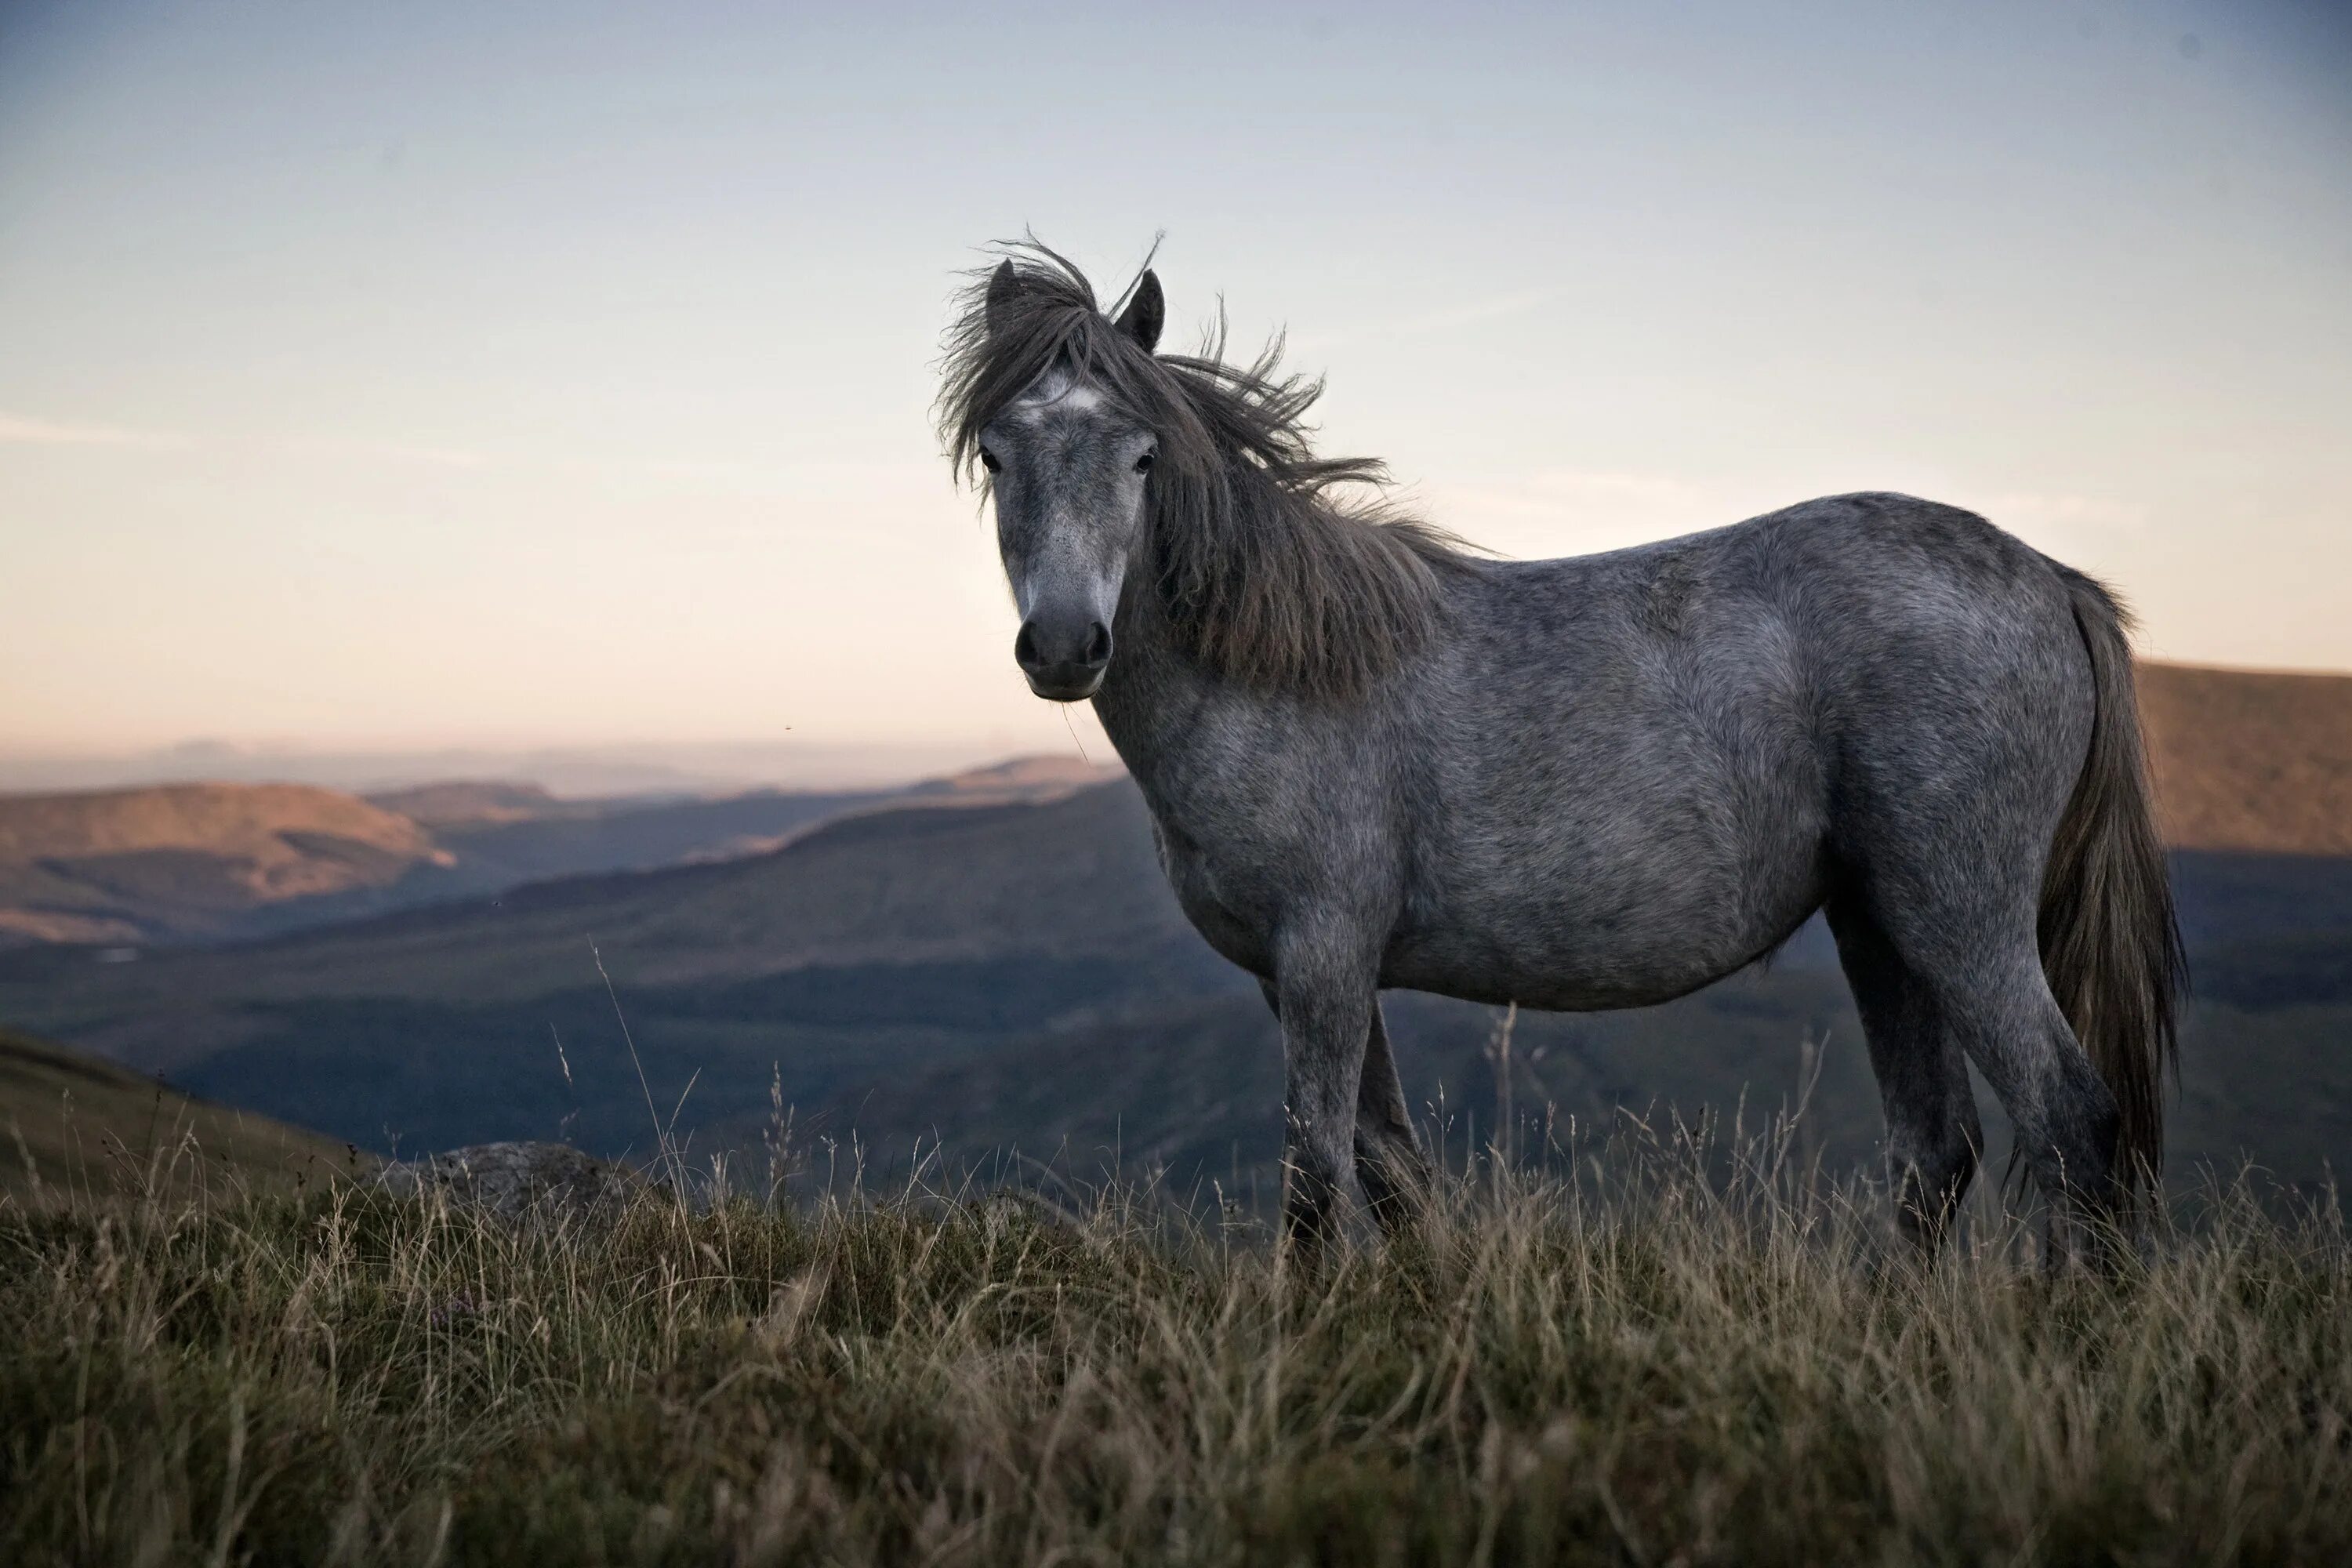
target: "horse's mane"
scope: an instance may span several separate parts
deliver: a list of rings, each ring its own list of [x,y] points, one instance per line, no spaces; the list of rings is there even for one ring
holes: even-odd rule
[[[1305,417],[1324,391],[1322,380],[1281,371],[1279,335],[1249,364],[1225,361],[1223,313],[1193,355],[1152,355],[1101,310],[1088,279],[1066,258],[1034,242],[1003,247],[1020,288],[990,311],[990,271],[976,273],[949,333],[938,412],[942,439],[961,477],[986,490],[978,459],[981,430],[1043,375],[1059,367],[1151,427],[1160,444],[1150,483],[1148,547],[1160,599],[1182,651],[1215,675],[1262,689],[1331,699],[1356,694],[1430,640],[1443,614],[1442,576],[1473,561],[1454,537],[1389,505],[1381,494],[1387,470],[1376,459],[1317,458]]]

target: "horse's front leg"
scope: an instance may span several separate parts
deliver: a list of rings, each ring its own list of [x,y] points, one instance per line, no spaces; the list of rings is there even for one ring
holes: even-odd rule
[[[1294,1245],[1307,1252],[1318,1251],[1336,1228],[1351,1182],[1360,1088],[1375,1001],[1377,957],[1362,935],[1335,922],[1295,925],[1276,945],[1273,995],[1282,1031],[1286,1071],[1285,1226]]]
[[[1433,1184],[1431,1163],[1418,1141],[1376,996],[1368,1011],[1369,1025],[1356,1100],[1353,1165],[1364,1202],[1385,1233],[1392,1237],[1406,1231],[1424,1215]],[[1267,1005],[1279,1021],[1281,1010],[1277,990],[1272,981],[1259,981]]]

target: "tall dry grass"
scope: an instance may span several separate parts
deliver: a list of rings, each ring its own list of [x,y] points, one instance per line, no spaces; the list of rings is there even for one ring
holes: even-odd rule
[[[1484,1167],[1451,1180],[1424,1237],[1345,1249],[1310,1278],[1248,1221],[1203,1216],[1116,1190],[1066,1213],[1034,1200],[824,1197],[795,1208],[727,1197],[696,1208],[654,1192],[610,1223],[511,1227],[455,1205],[343,1184],[302,1194],[0,1206],[0,1558],[16,1563],[1834,1563],[2352,1562],[2352,1254],[2332,1198],[2279,1218],[2242,1184],[2210,1189],[2112,1277],[2044,1274],[2019,1226],[1980,1214],[1955,1255],[1923,1268],[1883,1244],[1878,1194],[1810,1178],[1766,1144],[1704,1153],[1629,1138],[1538,1175]]]

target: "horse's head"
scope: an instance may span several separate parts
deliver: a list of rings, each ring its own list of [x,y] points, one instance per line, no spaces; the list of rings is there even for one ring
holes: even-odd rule
[[[1160,442],[1150,425],[1064,362],[1049,365],[979,431],[979,458],[990,479],[1003,562],[1023,617],[1013,653],[1035,695],[1065,703],[1088,699],[1100,688],[1112,656],[1112,627],[1131,556],[1142,534],[1150,475]],[[1165,312],[1157,277],[1146,270],[1115,325],[1148,354],[1156,347]],[[1024,283],[1009,260],[992,277],[987,303],[992,321],[1014,311]]]

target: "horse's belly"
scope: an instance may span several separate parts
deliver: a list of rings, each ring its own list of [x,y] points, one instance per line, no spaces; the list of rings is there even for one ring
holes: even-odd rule
[[[1464,950],[1459,942],[1419,943],[1400,952],[1382,968],[1382,987],[1416,990],[1494,1005],[1511,1003],[1539,1010],[1572,1012],[1609,1010],[1649,1005],[1681,996],[1739,969],[1756,955],[1729,956],[1720,952],[1650,952],[1621,958],[1589,949],[1549,963],[1508,963]],[[1759,943],[1759,953],[1772,944]]]
[[[1590,905],[1571,898],[1478,902],[1449,911],[1440,910],[1417,929],[1399,933],[1383,963],[1382,984],[1499,1004],[1511,1002],[1543,1010],[1586,1011],[1647,1005],[1675,998],[1736,972],[1786,939],[1819,904],[1821,895],[1811,876],[1798,875],[1768,889],[1738,886],[1731,879],[1685,887],[1680,897]]]

